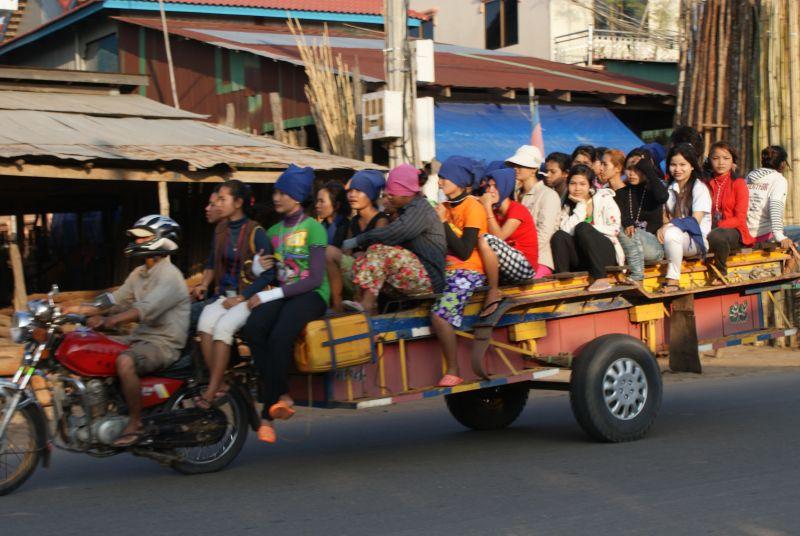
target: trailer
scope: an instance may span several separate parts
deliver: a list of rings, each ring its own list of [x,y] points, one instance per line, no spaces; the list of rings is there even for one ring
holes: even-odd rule
[[[590,436],[603,441],[628,441],[642,438],[654,423],[662,398],[661,370],[656,355],[668,356],[671,371],[701,372],[699,353],[723,347],[795,336],[796,330],[785,305],[800,274],[790,270],[791,255],[771,243],[739,251],[728,260],[729,272],[722,285],[712,283],[720,276],[701,258],[686,259],[682,265],[681,291],[664,294],[658,291],[665,274],[664,261],[646,266],[644,281],[634,285],[625,278],[623,267],[611,270],[616,282],[608,292],[587,293],[589,278],[585,272],[561,274],[503,290],[505,299],[490,318],[478,318],[483,296],[477,292],[466,307],[463,324],[459,330],[459,362],[464,383],[454,387],[435,386],[444,371],[444,359],[429,322],[432,294],[386,304],[383,314],[371,316],[362,313],[330,316],[310,323],[295,350],[295,370],[291,379],[291,393],[297,404],[326,408],[367,409],[443,396],[450,413],[464,426],[478,430],[500,429],[512,424],[525,408],[530,389],[568,390],[575,419]]]

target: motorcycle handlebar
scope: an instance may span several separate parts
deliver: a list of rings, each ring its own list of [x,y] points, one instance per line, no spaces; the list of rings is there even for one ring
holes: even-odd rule
[[[64,323],[68,323],[75,324],[85,325],[87,320],[87,316],[79,314],[72,313],[64,315],[63,319]]]

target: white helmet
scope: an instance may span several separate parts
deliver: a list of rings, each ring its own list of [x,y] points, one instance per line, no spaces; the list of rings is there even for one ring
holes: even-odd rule
[[[128,244],[124,251],[125,255],[129,257],[154,256],[170,255],[179,249],[180,225],[168,216],[154,215],[149,215],[141,218],[127,231],[127,235],[135,239],[144,238],[150,239],[140,243],[134,241]]]

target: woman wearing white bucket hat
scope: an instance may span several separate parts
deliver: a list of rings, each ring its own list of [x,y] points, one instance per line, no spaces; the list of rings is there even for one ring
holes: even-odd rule
[[[530,145],[523,145],[517,149],[514,155],[506,160],[506,164],[515,169],[517,189],[517,199],[531,212],[536,228],[538,239],[538,266],[535,277],[540,278],[551,274],[554,266],[550,243],[551,236],[556,230],[560,218],[561,204],[558,194],[537,177],[538,170],[542,164],[543,158],[541,151],[537,147]]]

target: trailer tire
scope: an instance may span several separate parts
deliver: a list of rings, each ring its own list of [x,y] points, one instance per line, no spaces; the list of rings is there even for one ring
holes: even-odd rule
[[[526,384],[513,384],[447,395],[445,399],[449,411],[458,422],[471,429],[485,431],[502,429],[512,424],[519,417],[527,402],[530,387]]]
[[[573,414],[582,428],[595,439],[608,442],[623,442],[637,440],[643,437],[653,425],[660,407],[662,398],[662,383],[660,370],[656,359],[642,342],[630,336],[619,334],[603,335],[589,343],[573,363],[570,390],[570,398]]]

